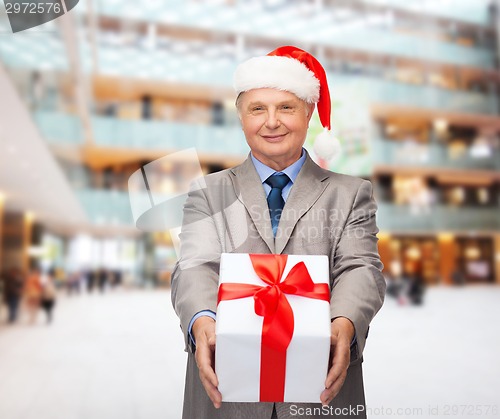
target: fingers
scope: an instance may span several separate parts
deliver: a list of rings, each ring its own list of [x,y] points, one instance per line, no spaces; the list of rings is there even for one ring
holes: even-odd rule
[[[200,379],[207,394],[214,405],[215,409],[221,407],[222,397],[218,389],[218,380],[214,370],[215,346],[215,334],[209,326],[203,333],[199,333],[197,338],[196,345],[195,359],[199,370]]]
[[[214,347],[209,345],[206,341],[201,341],[197,344],[195,356],[199,371],[200,371],[200,377],[205,380],[213,386],[218,387],[218,381],[215,372],[213,368],[213,361]]]
[[[344,342],[339,342],[333,347],[332,360],[332,366],[329,371],[325,383],[325,387],[328,388],[332,386],[334,382],[338,379],[343,372],[346,372],[349,365],[350,359],[350,347]]]
[[[215,374],[213,370],[205,369],[200,369],[200,379],[205,390],[208,396],[212,402],[215,408],[220,408],[222,400],[222,397],[216,385],[217,381]]]
[[[333,336],[332,337],[332,365],[328,373],[325,383],[325,389],[321,394],[320,399],[323,405],[328,405],[339,392],[346,378],[350,360],[350,345],[344,340],[340,340]]]
[[[328,388],[325,389],[322,393],[320,397],[321,403],[324,405],[329,405],[332,401],[337,395],[340,391],[344,383],[347,373],[347,371],[345,371],[334,381],[332,386]]]

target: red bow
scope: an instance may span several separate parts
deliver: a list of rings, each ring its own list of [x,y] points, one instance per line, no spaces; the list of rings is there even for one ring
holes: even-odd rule
[[[290,294],[310,298],[329,301],[329,286],[323,283],[315,284],[312,280],[304,262],[300,262],[293,266],[285,279],[280,282],[287,262],[287,255],[263,254],[249,254],[254,269],[257,274],[268,286],[264,286],[236,283],[224,283],[219,286],[218,301],[238,299],[253,296],[255,301],[254,308],[257,315],[264,317],[261,346],[260,397],[260,401],[267,402],[278,402],[284,400],[286,361],[286,352],[292,338],[294,329],[294,320],[293,311],[285,294]]]

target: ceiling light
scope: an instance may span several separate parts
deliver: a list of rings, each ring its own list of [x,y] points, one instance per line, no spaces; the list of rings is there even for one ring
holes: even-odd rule
[[[476,246],[470,246],[472,247],[467,247],[464,252],[465,257],[468,259],[477,259],[481,257],[481,253],[480,249]]]
[[[392,124],[388,124],[386,127],[386,131],[388,135],[390,135],[395,134],[397,130],[397,126],[396,126]]]
[[[446,241],[450,242],[454,241],[454,235],[451,233],[447,232],[443,232],[438,234],[438,240],[441,241]]]
[[[444,119],[440,118],[434,120],[433,123],[435,130],[439,132],[443,132],[447,130],[448,126],[448,121]]]
[[[27,222],[31,222],[35,219],[35,215],[34,212],[30,211],[27,211],[25,214],[25,219]]]

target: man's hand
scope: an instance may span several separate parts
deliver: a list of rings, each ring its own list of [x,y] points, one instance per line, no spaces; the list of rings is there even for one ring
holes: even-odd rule
[[[328,405],[339,392],[345,380],[350,361],[350,345],[353,338],[355,330],[351,321],[344,317],[339,317],[334,319],[331,325],[331,367],[328,373],[325,383],[325,389],[321,394],[320,399],[323,405]]]
[[[195,358],[199,371],[201,381],[205,389],[215,408],[219,408],[221,405],[222,398],[218,388],[218,380],[214,370],[215,358],[215,320],[208,316],[201,316],[193,324],[192,331],[196,344]]]

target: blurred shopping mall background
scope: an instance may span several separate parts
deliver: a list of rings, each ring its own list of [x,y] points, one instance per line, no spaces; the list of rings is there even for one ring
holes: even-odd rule
[[[150,232],[137,229],[129,198],[128,182],[131,175],[149,163],[180,150],[195,147],[203,173],[221,170],[243,161],[249,151],[238,124],[231,81],[236,64],[249,57],[265,54],[278,46],[292,44],[312,52],[326,67],[333,100],[333,126],[343,145],[343,154],[327,166],[332,170],[372,180],[378,202],[379,248],[388,281],[402,281],[391,291],[401,305],[409,303],[400,293],[416,282],[429,290],[486,289],[496,292],[500,279],[500,6],[499,0],[154,0],[135,2],[128,0],[81,0],[71,12],[41,26],[13,34],[3,4],[0,8],[0,272],[15,266],[27,273],[34,264],[53,274],[58,288],[120,285],[127,288],[168,289],[172,267],[176,260],[174,224]],[[177,195],[174,183],[184,168],[172,160],[155,167],[154,188],[165,197]],[[321,129],[316,115],[310,131],[313,135]],[[5,309],[0,318],[5,324]]]
[[[166,285],[176,256],[169,231],[142,232],[135,227],[126,186],[131,174],[149,162],[179,150],[195,146],[204,173],[216,171],[243,161],[248,151],[236,118],[230,77],[237,63],[253,55],[264,54],[281,44],[293,44],[313,52],[326,66],[333,97],[333,124],[343,144],[343,155],[328,166],[333,170],[363,177],[374,183],[379,204],[380,250],[388,275],[419,275],[426,284],[451,284],[460,272],[465,283],[500,283],[500,112],[499,39],[497,3],[484,0],[391,1],[385,0],[345,1],[312,0],[306,1],[151,1],[139,3],[123,0],[85,1],[61,18],[24,32],[12,34],[3,6],[0,10],[0,131],[2,164],[0,180],[1,231],[0,269],[16,264],[26,270],[37,258],[45,269],[59,269],[61,281],[75,270],[101,268],[122,271],[125,283]],[[175,165],[164,165],[164,183],[160,175],[157,187],[168,193]],[[320,130],[317,118],[311,131]]]

